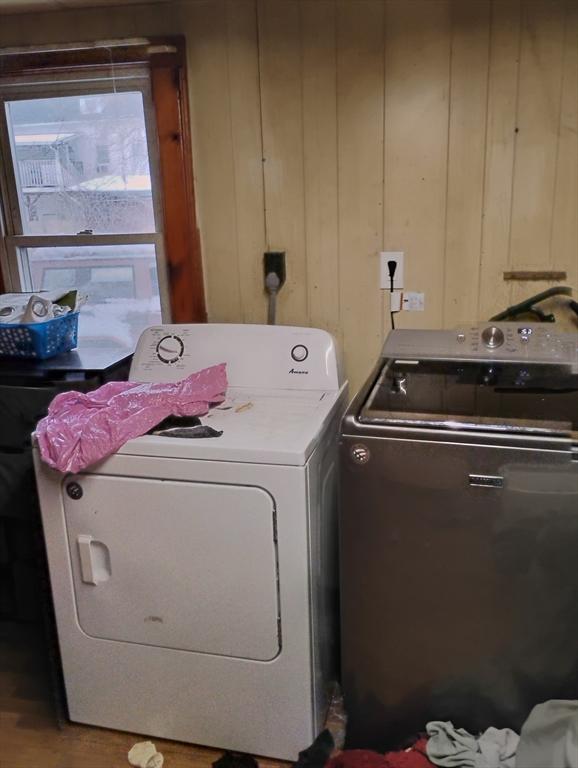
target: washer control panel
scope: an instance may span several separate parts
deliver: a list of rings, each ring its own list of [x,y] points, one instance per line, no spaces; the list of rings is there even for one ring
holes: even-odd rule
[[[505,323],[490,323],[459,327],[456,331],[444,330],[395,330],[390,333],[384,346],[383,355],[389,357],[411,357],[427,359],[485,359],[489,360],[547,362],[562,362],[578,365],[578,333],[560,333],[554,324],[545,323],[533,324],[509,322]]]
[[[462,351],[475,357],[485,357],[489,356],[493,359],[525,359],[529,357],[541,361],[558,361],[575,355],[578,344],[578,337],[572,338],[572,334],[560,334],[549,324],[532,324],[502,323],[500,324],[477,325],[458,330],[455,334],[457,345]]]
[[[342,385],[334,339],[326,332],[318,329],[275,326],[220,324],[203,324],[154,326],[144,331],[139,340],[131,366],[130,379],[136,381],[170,382],[179,380],[206,367],[222,363],[226,363],[229,385],[238,387],[331,390]]]

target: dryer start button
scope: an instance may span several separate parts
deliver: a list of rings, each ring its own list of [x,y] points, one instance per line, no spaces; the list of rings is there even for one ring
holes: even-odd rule
[[[297,362],[303,362],[308,356],[308,348],[300,344],[293,347],[291,351],[291,357]]]

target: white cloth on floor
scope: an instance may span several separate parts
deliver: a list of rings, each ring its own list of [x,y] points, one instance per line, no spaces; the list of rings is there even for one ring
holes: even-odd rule
[[[551,768],[578,768],[578,700],[550,700],[534,707],[522,728],[519,747],[516,758],[516,768],[542,768],[547,765]]]
[[[455,728],[451,722],[434,721],[427,724],[426,729],[429,737],[426,749],[429,760],[436,765],[446,768],[515,768],[515,758],[519,737],[515,732],[509,729],[499,730],[495,728],[488,728],[478,739],[463,728]]]
[[[162,768],[164,758],[162,754],[157,751],[155,745],[150,741],[136,743],[128,753],[128,760],[131,766],[135,768]]]
[[[428,757],[435,765],[454,767],[467,766],[467,768],[474,768],[474,755],[477,749],[476,739],[464,729],[456,729],[451,722],[433,721],[426,725],[428,740],[426,749]]]
[[[477,768],[494,768],[494,766],[509,768],[514,768],[515,764],[515,758],[519,742],[519,735],[512,730],[508,729],[497,729],[491,726],[478,738],[478,747],[480,751],[482,760],[476,763]]]

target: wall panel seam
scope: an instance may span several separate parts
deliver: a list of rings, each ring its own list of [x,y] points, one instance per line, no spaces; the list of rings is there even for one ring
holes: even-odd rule
[[[450,47],[448,65],[448,96],[447,119],[447,131],[445,181],[445,199],[444,222],[444,242],[442,268],[443,269],[442,292],[442,300],[441,304],[442,312],[442,327],[445,327],[446,313],[446,303],[447,293],[446,288],[447,256],[448,234],[448,204],[449,182],[450,149],[451,133],[452,84],[452,72],[454,37],[454,8],[453,3],[450,6]]]
[[[482,171],[481,207],[480,216],[480,241],[478,263],[477,298],[476,319],[480,320],[481,306],[482,269],[484,237],[484,224],[486,196],[488,134],[489,107],[490,91],[490,82],[493,29],[494,9],[494,2],[490,2],[489,10],[488,31],[487,52],[486,93],[485,122],[484,147],[484,153]]]
[[[337,4],[338,0],[333,0],[334,7],[335,21],[334,27],[335,33],[335,87],[336,91],[335,106],[336,138],[336,180],[337,188],[336,192],[337,210],[337,217],[336,221],[337,231],[337,250],[338,288],[337,293],[339,305],[338,320],[341,333],[342,360],[344,356],[345,337],[342,328],[342,318],[341,314],[342,302],[341,261],[342,250],[341,243],[341,225],[340,214],[341,208],[340,204],[341,192],[340,139],[339,106],[340,99],[339,78],[339,25],[340,21],[338,5]]]
[[[383,69],[383,112],[382,151],[382,230],[381,247],[385,250],[386,218],[386,170],[385,166],[386,162],[386,113],[387,91],[387,79],[386,75],[387,71],[386,63],[387,53],[386,49],[387,41],[386,27],[387,23],[387,0],[382,0],[383,12],[382,37]],[[385,325],[387,314],[385,310],[385,303],[388,298],[386,292],[382,291],[381,302],[381,335],[384,336],[385,332]],[[377,269],[381,269],[380,264]]]
[[[508,243],[505,268],[510,269],[512,265],[512,256],[511,252],[512,238],[512,220],[514,208],[514,198],[517,157],[519,126],[519,105],[520,87],[522,47],[523,29],[525,21],[525,16],[523,8],[523,2],[520,2],[520,10],[517,61],[516,93],[515,102],[515,128],[512,158],[511,188],[510,193],[510,210],[508,220]],[[508,291],[508,303],[511,304],[512,300],[512,286],[510,285]]]
[[[302,0],[300,0],[298,7],[299,55],[300,75],[301,130],[302,152],[301,162],[302,166],[303,190],[303,246],[305,265],[304,276],[305,284],[304,288],[305,306],[305,315],[307,323],[309,326],[311,317],[309,288],[308,249],[307,227],[308,219],[307,215],[306,152],[305,123],[304,84],[304,70],[303,20],[302,7]]]
[[[564,33],[560,80],[558,106],[557,137],[556,144],[553,191],[550,224],[549,251],[549,258],[548,263],[551,268],[556,262],[555,255],[552,248],[554,236],[555,210],[557,195],[559,160],[562,126],[563,99],[566,68],[566,59],[568,51],[568,33],[569,5],[569,0],[564,5]]]
[[[235,238],[234,251],[236,255],[236,264],[237,284],[241,286],[239,239],[238,210],[237,208],[238,194],[238,185],[237,160],[235,148],[235,139],[233,127],[233,107],[230,68],[230,36],[229,13],[229,0],[225,0],[221,5],[225,28],[225,41],[228,97],[229,109],[229,123],[232,157],[232,170],[233,174],[232,183],[234,199],[234,224]],[[243,293],[239,288],[239,296],[241,315],[245,316],[245,309],[243,305]]]
[[[339,132],[338,109],[338,98],[339,94],[338,83],[338,17],[337,0],[333,0],[333,13],[334,21],[333,30],[334,34],[335,90],[336,97],[335,101],[336,153],[335,157],[337,170],[336,177],[336,185],[337,185],[335,201],[336,205],[337,248],[336,259],[337,283],[337,313],[338,325],[341,334],[341,272],[340,228],[339,183]],[[344,339],[340,339],[342,347]]]
[[[265,241],[267,249],[270,249],[267,213],[267,190],[265,168],[266,159],[264,155],[265,151],[264,134],[263,99],[262,57],[260,26],[259,0],[254,0],[255,6],[256,39],[257,47],[257,58],[259,93],[260,140],[261,146],[261,170],[263,190],[263,206],[264,228]]]

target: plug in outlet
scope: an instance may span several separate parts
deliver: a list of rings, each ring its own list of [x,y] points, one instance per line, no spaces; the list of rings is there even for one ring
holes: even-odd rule
[[[286,265],[285,252],[279,252],[265,252],[263,260],[264,274],[265,280],[270,272],[278,276],[279,282],[278,290],[282,287],[286,278]]]
[[[393,279],[393,290],[402,290],[404,279],[404,252],[380,252],[380,287],[384,290],[391,290],[391,282],[388,262],[395,262],[396,265]]]

